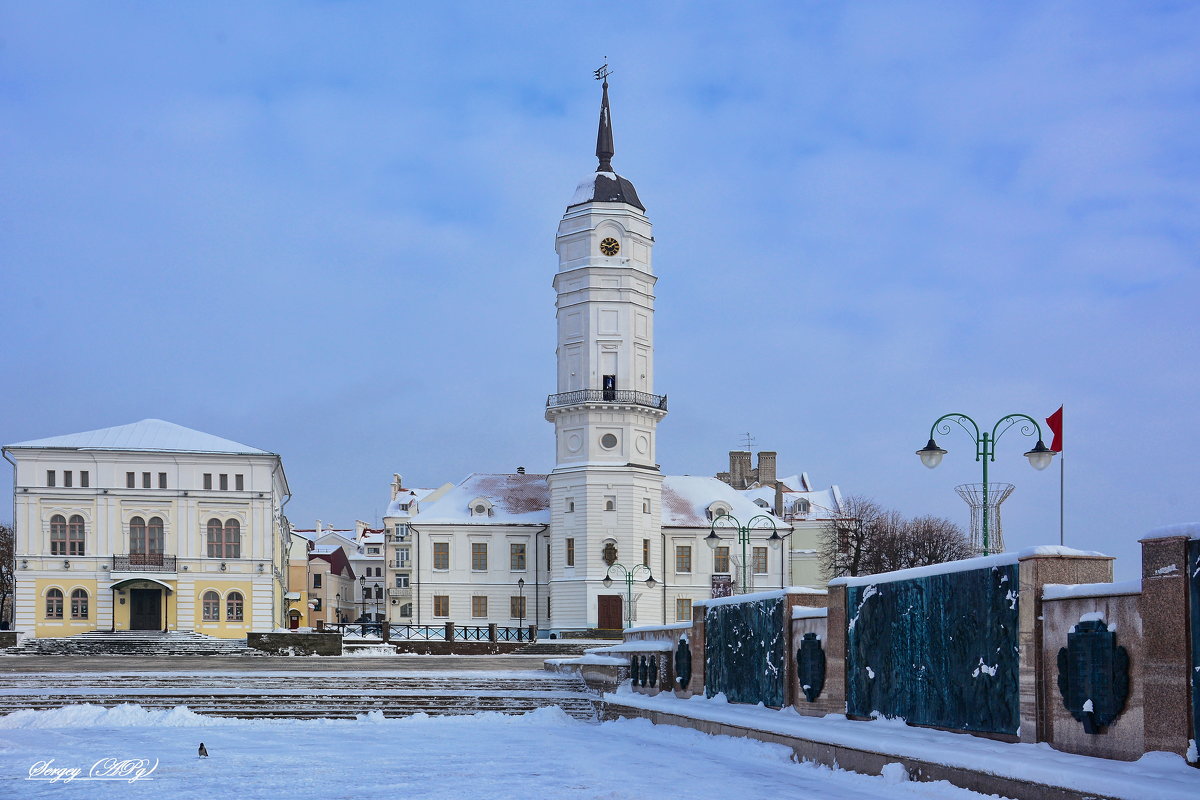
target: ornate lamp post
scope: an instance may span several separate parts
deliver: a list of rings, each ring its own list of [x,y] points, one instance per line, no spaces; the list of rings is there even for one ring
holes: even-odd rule
[[[525,606],[523,595],[523,590],[525,583],[524,578],[519,578],[517,582],[519,590],[519,604],[518,608],[519,614],[519,628],[523,629],[524,627],[523,620],[524,622]]]
[[[710,533],[704,540],[710,549],[715,549],[723,539],[716,532],[717,527],[729,527],[735,529],[742,550],[741,571],[741,580],[738,593],[743,594],[747,592],[748,584],[748,577],[747,548],[751,539],[751,531],[755,528],[766,531],[768,525],[773,534],[767,541],[775,540],[773,546],[778,547],[784,537],[780,537],[773,519],[766,515],[755,515],[744,527],[733,515],[723,514],[714,519],[710,527]],[[767,526],[755,526],[756,520],[762,520],[766,522]],[[723,520],[727,521],[722,525]]]
[[[360,576],[359,583],[360,581],[360,592],[362,609],[360,621],[366,621],[366,596],[365,592],[366,580],[365,576]]]
[[[644,574],[646,588],[653,589],[658,585],[658,581],[653,578],[650,568],[643,564],[637,564],[631,569],[618,562],[614,562],[608,569],[602,583],[605,588],[609,588],[614,584],[611,576],[614,569],[619,569],[619,578],[624,578],[627,585],[626,628],[632,628],[632,586],[634,581],[640,579],[638,574],[640,569]]]
[[[380,608],[382,600],[381,584],[377,582],[374,585],[374,603],[376,610],[376,615],[375,620],[378,621],[381,614]]]
[[[794,529],[781,536],[778,531],[774,531],[767,541],[770,546],[775,550],[779,550],[786,539],[792,535],[795,531]],[[787,584],[787,576],[789,553],[784,551],[781,555],[781,589],[785,589]]]
[[[938,467],[947,451],[939,447],[934,438],[934,434],[948,435],[951,431],[950,423],[955,423],[971,437],[976,446],[976,461],[982,462],[983,505],[982,510],[982,555],[989,555],[988,478],[988,463],[995,460],[995,444],[1004,433],[1017,424],[1021,424],[1020,433],[1025,436],[1033,436],[1036,430],[1037,440],[1035,447],[1024,454],[1035,469],[1043,470],[1050,465],[1056,453],[1045,446],[1039,424],[1030,416],[1023,414],[1010,414],[998,419],[990,434],[985,430],[981,432],[975,421],[965,414],[951,413],[938,418],[931,427],[930,438],[926,446],[916,452],[925,466],[931,469]]]

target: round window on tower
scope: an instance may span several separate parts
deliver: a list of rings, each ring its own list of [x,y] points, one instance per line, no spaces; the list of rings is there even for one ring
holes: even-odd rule
[[[611,433],[606,433],[601,438],[600,442],[602,447],[610,450],[616,447],[618,443],[617,437]]]

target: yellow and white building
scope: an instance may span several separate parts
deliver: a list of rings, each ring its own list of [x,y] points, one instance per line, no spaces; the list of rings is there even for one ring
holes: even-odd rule
[[[279,455],[161,420],[149,419],[127,425],[7,445],[1,452],[14,466],[15,580],[15,628],[32,637],[60,637],[93,630],[188,630],[223,638],[244,638],[249,630],[267,630],[286,625],[289,531],[283,508],[291,494]]]

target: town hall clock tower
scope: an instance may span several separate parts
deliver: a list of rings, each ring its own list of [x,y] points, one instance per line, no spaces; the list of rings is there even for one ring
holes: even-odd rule
[[[654,288],[652,227],[632,183],[612,170],[614,151],[607,78],[604,82],[596,150],[598,169],[580,183],[559,224],[555,245],[560,265],[552,283],[557,293],[557,392],[548,397],[545,415],[555,426],[556,465],[549,477],[551,512],[550,626],[554,628],[620,628],[629,621],[658,619],[663,588],[646,584],[647,569],[636,569],[631,615],[624,572],[642,564],[660,581],[662,476],[656,462],[656,426],[666,415],[666,396],[654,394]],[[612,578],[611,588],[602,584],[607,574]]]

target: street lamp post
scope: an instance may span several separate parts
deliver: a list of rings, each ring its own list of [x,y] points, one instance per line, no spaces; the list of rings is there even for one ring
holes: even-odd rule
[[[1020,433],[1025,436],[1037,435],[1036,446],[1024,454],[1034,468],[1040,471],[1049,466],[1056,452],[1045,447],[1040,426],[1032,417],[1024,414],[1008,414],[997,421],[990,434],[985,429],[982,433],[975,421],[965,414],[951,413],[938,418],[931,427],[929,440],[926,446],[915,452],[927,468],[937,468],[947,451],[939,447],[934,438],[934,434],[948,435],[951,431],[950,423],[955,423],[972,438],[976,446],[976,461],[982,462],[982,549],[985,556],[989,554],[988,467],[989,461],[995,461],[995,444],[1004,433],[1017,424],[1021,424]]]
[[[767,540],[772,549],[779,550],[787,538],[791,536],[795,531],[794,529],[781,536],[776,530]],[[787,585],[787,572],[789,556],[789,552],[785,551],[781,553],[781,589],[785,589]]]
[[[525,605],[523,595],[523,591],[525,583],[524,578],[519,578],[517,582],[519,590],[519,603],[518,607],[519,615],[519,628],[523,630],[524,626]]]
[[[376,610],[375,621],[379,620],[381,613],[380,608],[382,600],[381,584],[377,582],[374,585],[374,603]]]
[[[341,594],[337,593],[335,596],[335,605],[334,613],[335,618],[333,622],[342,623],[340,607]]]
[[[751,530],[757,528],[766,531],[766,526],[756,526],[755,521],[764,520],[770,527],[773,535],[767,541],[773,541],[773,546],[778,547],[782,540],[778,533],[775,523],[769,516],[760,514],[750,519],[744,527],[734,516],[727,514],[723,514],[714,519],[710,527],[710,533],[704,540],[710,549],[715,549],[723,539],[716,532],[717,527],[731,527],[735,529],[742,550],[741,571],[741,580],[739,588],[739,594],[747,593],[748,583],[748,577],[747,548],[751,539]],[[723,525],[719,524],[724,520],[729,520]]]
[[[617,561],[610,565],[602,582],[604,588],[609,588],[614,584],[611,576],[614,569],[619,569],[620,573],[618,577],[624,579],[627,585],[626,628],[632,628],[632,586],[634,581],[639,579],[638,574],[640,569],[645,575],[645,584],[649,589],[653,589],[658,585],[658,581],[653,578],[650,568],[643,564],[637,564],[630,569]]]
[[[360,581],[360,590],[362,609],[360,621],[365,621],[366,617],[366,597],[365,592],[366,580],[365,576],[360,576],[359,583]]]

